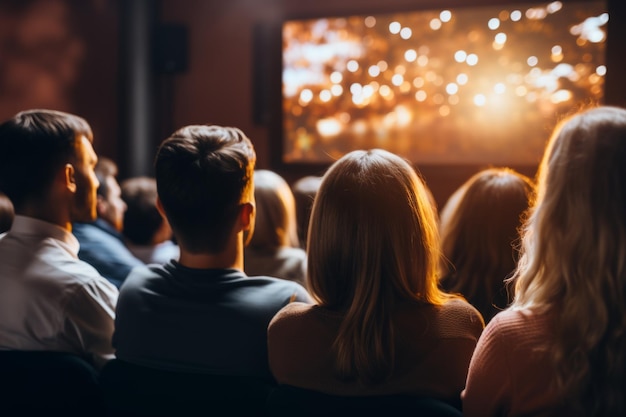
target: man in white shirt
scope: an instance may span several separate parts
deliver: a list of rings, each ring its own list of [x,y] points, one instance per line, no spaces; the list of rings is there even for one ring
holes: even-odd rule
[[[78,259],[79,243],[72,234],[72,221],[93,221],[96,216],[96,192],[98,181],[94,172],[97,156],[92,146],[92,133],[87,121],[77,116],[52,110],[32,110],[22,112],[0,125],[0,190],[10,198],[14,206],[15,216],[11,229],[0,241],[0,350],[42,350],[71,352],[90,358],[97,367],[113,356],[114,351],[111,344],[118,291],[90,265]]]

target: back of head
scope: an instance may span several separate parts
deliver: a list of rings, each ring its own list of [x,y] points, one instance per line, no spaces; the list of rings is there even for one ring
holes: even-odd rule
[[[0,192],[0,234],[6,232],[11,228],[15,214],[13,205],[11,201],[7,196]]]
[[[560,385],[568,399],[582,404],[589,415],[622,415],[626,410],[626,350],[626,236],[626,114],[626,110],[612,107],[599,107],[576,114],[559,125],[550,140],[540,168],[538,199],[524,236],[524,251],[517,274],[515,306],[555,311],[555,341],[550,345]]]
[[[62,112],[50,110],[30,110],[19,113],[12,118],[0,125],[0,191],[6,194],[11,200],[17,211],[28,201],[40,201],[46,194],[55,176],[55,173],[74,158],[78,137],[83,136],[92,141],[92,133],[89,124],[83,119],[77,116]]]
[[[526,213],[534,198],[534,185],[530,179],[510,169],[504,168],[494,168],[481,171],[473,176],[461,186],[459,190],[444,208],[440,229],[442,237],[442,250],[445,257],[442,267],[444,277],[442,283],[447,290],[463,294],[482,314],[487,322],[498,310],[507,306],[510,301],[504,287],[504,279],[514,272],[518,258],[517,251],[519,231],[525,219]]]
[[[192,125],[181,128],[161,144],[157,153],[155,164],[158,193],[167,217],[179,242],[186,250],[196,253],[203,252],[218,253],[224,250],[228,237],[239,211],[240,204],[253,198],[253,175],[256,158],[253,146],[249,139],[238,128],[204,125]]]
[[[127,209],[124,215],[124,220],[123,235],[132,243],[138,245],[149,245],[153,243],[154,236],[160,229],[165,221],[159,212],[156,205],[157,195],[156,179],[143,176],[141,177],[135,177],[124,180],[121,185],[122,194],[122,198],[126,203]]]
[[[277,173],[267,170],[256,170],[254,176],[254,191],[256,207],[256,214],[255,229],[248,246],[260,249],[275,249],[281,247],[299,247],[296,228],[295,205],[293,194],[287,182]]]
[[[306,176],[299,179],[292,184],[292,190],[296,206],[297,231],[300,242],[300,246],[305,247],[307,238],[310,216],[313,202],[321,184],[322,177],[318,176]]]
[[[333,164],[324,177],[314,204],[308,238],[308,275],[311,292],[321,306],[346,312],[335,343],[338,374],[344,377],[356,377],[366,381],[379,381],[388,375],[393,366],[394,333],[390,315],[394,305],[402,300],[439,304],[444,301],[437,287],[436,273],[438,258],[438,242],[436,221],[425,186],[409,162],[387,151],[376,150],[351,152]],[[362,330],[369,329],[366,336]]]
[[[110,189],[109,191],[109,184],[107,179],[111,178],[115,179],[118,174],[118,168],[116,163],[112,160],[108,158],[104,157],[100,157],[94,169],[94,171],[99,182],[99,186],[97,192],[101,196],[107,200]]]

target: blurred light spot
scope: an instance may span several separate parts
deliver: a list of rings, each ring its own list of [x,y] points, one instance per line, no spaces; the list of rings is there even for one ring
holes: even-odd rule
[[[511,12],[510,17],[512,21],[516,22],[520,20],[521,20],[522,15],[521,11],[517,10],[515,10]]]
[[[425,82],[423,78],[421,77],[417,77],[413,80],[413,84],[416,88],[420,88],[424,86]]]
[[[451,20],[452,14],[449,10],[444,10],[440,12],[440,17],[439,17],[442,22],[448,22]]]
[[[459,89],[457,84],[455,83],[450,83],[446,85],[446,91],[449,95],[453,95],[457,93]]]
[[[536,66],[538,63],[538,58],[535,56],[529,56],[527,60],[527,64],[532,67]]]
[[[340,85],[333,85],[331,88],[331,93],[335,96],[337,97],[342,95],[343,93],[343,87]]]
[[[321,101],[324,102],[328,102],[332,99],[332,95],[331,91],[325,89],[321,91],[319,95]]]
[[[421,90],[418,90],[415,95],[415,99],[419,102],[423,102],[425,101],[427,97],[427,93],[425,91]]]
[[[413,49],[408,49],[410,50],[405,51],[404,57],[407,62],[414,62],[417,58],[417,52]]]
[[[381,72],[383,72],[387,70],[388,66],[387,62],[383,60],[382,60],[378,62],[377,65],[379,68]]]
[[[502,94],[506,92],[506,87],[504,83],[496,83],[494,87],[494,92],[498,94]]]
[[[463,85],[467,84],[468,80],[469,79],[467,74],[463,73],[461,73],[457,75],[456,80],[459,85]]]
[[[455,53],[454,57],[455,61],[461,63],[465,61],[467,57],[467,53],[463,50],[459,50]]]
[[[404,79],[404,77],[400,74],[394,74],[391,80],[392,84],[396,85],[394,86],[399,86],[403,83]]]
[[[435,18],[430,21],[430,28],[433,30],[438,30],[441,28],[442,24],[441,20],[437,19],[439,18]]]
[[[478,56],[475,54],[469,54],[467,57],[466,61],[468,65],[473,66],[475,66],[478,62]]]
[[[482,94],[478,94],[474,96],[474,100],[473,100],[475,105],[481,107],[485,105],[486,103],[486,97]]]
[[[505,44],[507,40],[507,35],[504,33],[498,33],[494,38],[496,43],[499,44]]]
[[[400,34],[401,38],[406,40],[411,38],[412,34],[412,30],[410,28],[406,27],[400,31]]]
[[[489,29],[494,30],[496,30],[500,25],[500,20],[497,18],[492,18],[488,21],[488,25]]]
[[[348,61],[346,66],[347,70],[351,72],[355,72],[359,69],[359,65],[357,61],[355,60],[352,60]]]
[[[395,21],[389,24],[389,32],[392,34],[397,34],[399,33],[401,29],[401,25],[399,22]]]
[[[338,71],[335,71],[331,73],[330,78],[331,82],[336,84],[340,83],[343,79],[343,77],[342,73]]]
[[[552,103],[557,104],[568,101],[572,98],[572,94],[571,91],[567,90],[558,90],[551,95],[550,99]]]
[[[547,6],[547,9],[548,13],[552,14],[562,9],[563,5],[560,1],[556,1],[551,3]]]
[[[596,68],[596,74],[600,76],[605,76],[607,72],[607,67],[603,65],[601,65]]]
[[[380,68],[376,65],[371,65],[368,70],[368,74],[373,77],[375,77],[379,75],[380,73]]]
[[[326,137],[336,135],[341,132],[342,126],[340,122],[334,118],[327,118],[318,120],[316,124],[316,128],[319,134]]]
[[[366,27],[371,28],[373,28],[376,24],[376,18],[372,16],[369,16],[365,18],[364,22]]]

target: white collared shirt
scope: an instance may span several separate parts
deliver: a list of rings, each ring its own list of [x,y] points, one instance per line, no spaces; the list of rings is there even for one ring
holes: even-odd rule
[[[91,356],[97,365],[113,357],[114,351],[111,344],[118,291],[90,265],[78,259],[79,242],[71,233],[54,224],[28,217],[16,215],[11,229],[0,241],[0,349],[64,351]]]

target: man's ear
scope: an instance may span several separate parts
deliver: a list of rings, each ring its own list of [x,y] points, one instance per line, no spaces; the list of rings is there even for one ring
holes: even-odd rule
[[[250,203],[243,203],[240,210],[239,219],[242,230],[249,230],[254,224],[254,215],[255,215],[254,211],[255,209],[254,204]]]
[[[65,165],[64,170],[64,179],[65,187],[72,193],[76,193],[77,187],[75,177],[75,170],[73,166],[73,165],[69,163]]]

